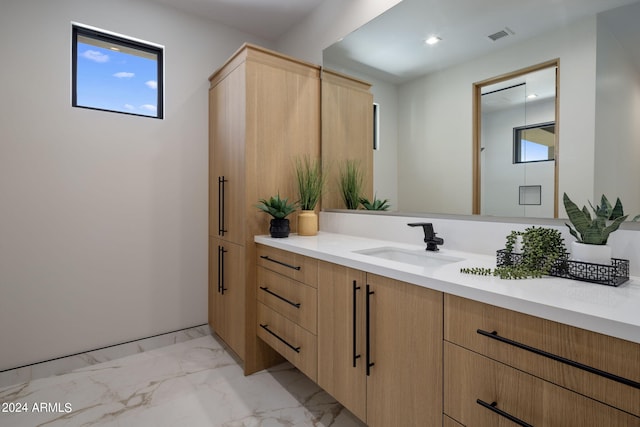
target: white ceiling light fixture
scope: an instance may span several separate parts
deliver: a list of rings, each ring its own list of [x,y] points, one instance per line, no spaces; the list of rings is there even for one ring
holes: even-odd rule
[[[526,97],[529,99],[533,99],[538,97],[538,95],[534,93],[530,94]]]
[[[438,43],[442,40],[440,37],[435,36],[431,36],[425,40],[425,44],[430,45],[434,45]]]

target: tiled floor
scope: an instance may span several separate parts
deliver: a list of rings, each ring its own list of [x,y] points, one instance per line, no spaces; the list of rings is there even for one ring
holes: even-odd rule
[[[0,388],[0,427],[17,426],[128,426],[245,427],[306,426],[363,427],[362,423],[306,377],[290,365],[286,364],[245,377],[241,368],[214,337],[209,335],[184,342],[79,369],[67,374],[40,379]]]

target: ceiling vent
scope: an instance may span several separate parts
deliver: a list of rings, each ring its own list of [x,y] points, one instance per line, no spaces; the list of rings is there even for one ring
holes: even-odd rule
[[[497,41],[497,40],[507,36],[510,34],[505,30],[502,30],[488,36],[492,41]]]

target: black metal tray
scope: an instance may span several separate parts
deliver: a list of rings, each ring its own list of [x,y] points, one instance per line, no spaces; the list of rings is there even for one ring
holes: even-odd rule
[[[629,280],[629,260],[613,258],[611,265],[599,264],[572,260],[568,259],[568,253],[567,257],[557,260],[554,264],[549,274],[551,276],[566,278],[610,286],[617,286]],[[522,261],[522,254],[518,253],[508,253],[505,249],[497,250],[497,266],[500,267],[510,265],[516,265]]]

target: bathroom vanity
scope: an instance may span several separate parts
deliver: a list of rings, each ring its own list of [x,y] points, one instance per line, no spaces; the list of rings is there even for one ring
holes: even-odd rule
[[[409,425],[482,426],[501,425],[508,420],[522,426],[640,426],[640,297],[640,281],[636,278],[617,288],[549,277],[517,281],[461,274],[460,267],[495,265],[493,257],[447,250],[429,255],[421,246],[321,232],[315,237],[292,236],[282,240],[256,235],[258,271],[257,294],[258,336],[316,382],[369,426]]]

